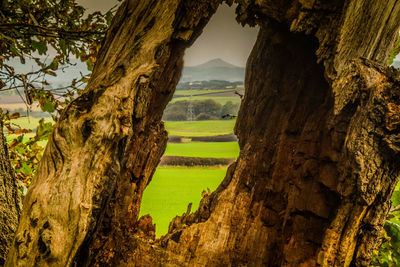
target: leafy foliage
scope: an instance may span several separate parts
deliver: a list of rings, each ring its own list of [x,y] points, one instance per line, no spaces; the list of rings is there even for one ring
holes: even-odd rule
[[[33,131],[21,128],[17,125],[12,123],[12,120],[19,118],[21,114],[17,113],[10,114],[9,112],[2,113],[4,112],[0,109],[0,118],[4,124],[4,125],[7,130],[8,134],[13,134],[16,136],[9,144],[9,152],[10,160],[19,183],[19,187],[23,196],[25,194],[30,182],[36,171],[44,149],[40,144],[41,141],[46,141],[51,133],[53,125],[51,122],[44,122],[44,119],[41,119],[37,128],[36,133],[33,137],[27,139],[24,135]]]
[[[37,128],[35,136],[30,138],[27,141],[23,134],[14,139],[9,145],[10,149],[10,159],[13,167],[14,167],[17,178],[20,182],[20,187],[23,194],[26,192],[27,187],[28,187],[33,176],[35,175],[38,165],[43,153],[44,147],[39,144],[40,141],[46,141],[51,133],[53,125],[51,122],[44,122],[44,119],[42,119],[39,124]]]
[[[392,196],[392,208],[389,213],[388,218],[384,226],[384,232],[382,238],[382,242],[380,246],[378,251],[376,251],[373,260],[373,265],[376,266],[390,267],[395,266],[400,266],[400,190],[395,190]]]
[[[57,76],[57,72],[73,65],[70,60],[71,56],[87,64],[88,70],[92,70],[105,33],[112,20],[115,11],[115,7],[104,14],[97,12],[87,14],[82,6],[78,5],[75,0],[0,0],[0,91],[16,90],[28,107],[35,101],[39,103],[42,110],[53,115],[53,119],[57,121],[57,111],[61,110],[75,98],[80,89],[87,83],[89,76],[81,75],[72,81],[69,86],[49,90],[50,83],[45,79],[50,76]],[[13,119],[20,117],[20,113],[11,113],[0,110],[0,118],[8,132],[16,137],[9,144],[10,158],[23,192],[25,191],[35,173],[44,149],[40,142],[46,141],[54,124],[40,120],[36,133],[32,138],[25,137],[31,130],[24,129],[12,123]],[[32,71],[19,74],[14,66],[17,58],[21,64],[33,64]]]
[[[237,114],[239,108],[239,104],[233,104],[230,100],[222,106],[222,105],[211,99],[206,99],[204,100],[198,100],[192,101],[192,106],[193,114],[197,120],[216,120],[220,118],[226,114]],[[187,120],[187,114],[189,106],[189,101],[184,100],[182,101],[177,101],[168,105],[164,112],[163,119],[171,121],[183,121]]]
[[[204,120],[218,120],[218,117],[211,115],[207,113],[200,113],[196,116],[195,120],[199,121]]]
[[[26,104],[30,105],[34,100],[38,100],[44,111],[53,112],[59,108],[63,108],[67,102],[71,101],[77,88],[87,82],[88,77],[82,75],[73,81],[71,85],[66,87],[62,92],[63,101],[56,101],[52,91],[43,92],[48,84],[46,76],[57,76],[56,70],[67,68],[70,64],[71,55],[87,63],[88,69],[92,70],[102,40],[114,14],[114,8],[104,14],[97,12],[86,14],[84,8],[77,4],[75,0],[0,0],[0,90],[22,89]],[[12,65],[12,58],[18,58],[23,65],[27,60],[36,64],[36,69],[26,73],[18,73]]]
[[[395,58],[400,52],[400,38],[399,38],[396,43],[395,46],[392,51],[390,55],[390,56],[389,60],[388,65],[391,65],[393,62]]]
[[[235,89],[240,87],[243,88],[243,83],[242,81],[232,82],[221,80],[211,80],[209,81],[188,82],[179,83],[176,88],[176,90],[183,90],[204,89],[208,89],[206,90],[213,89]]]

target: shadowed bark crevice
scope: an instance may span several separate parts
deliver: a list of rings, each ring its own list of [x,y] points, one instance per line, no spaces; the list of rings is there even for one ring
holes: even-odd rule
[[[319,1],[237,0],[238,21],[243,24],[259,24],[261,30],[247,64],[245,91],[235,129],[241,150],[239,158],[229,168],[225,179],[215,192],[203,199],[197,211],[175,218],[170,226],[168,234],[154,241],[154,226],[149,216],[137,219],[143,191],[149,182],[165,148],[167,137],[161,118],[163,110],[171,98],[183,65],[182,59],[185,48],[191,45],[222,1],[202,0],[145,1],[127,0],[121,5],[105,39],[91,79],[83,95],[68,106],[55,127],[36,175],[25,199],[21,220],[6,266],[28,266],[37,265],[70,266],[75,264],[125,266],[349,266],[368,266],[390,206],[390,197],[399,178],[400,105],[398,87],[400,80],[398,71],[378,64],[387,62],[390,51],[398,37],[400,4],[397,0],[379,1]]]
[[[11,247],[14,236],[17,229],[21,208],[21,200],[15,175],[12,167],[10,161],[7,142],[3,132],[3,122],[0,120],[0,266],[4,265],[8,251]]]

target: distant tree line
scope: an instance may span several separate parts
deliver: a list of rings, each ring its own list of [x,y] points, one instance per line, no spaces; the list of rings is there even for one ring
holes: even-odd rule
[[[29,111],[29,113],[28,114],[27,109],[19,108],[17,109],[13,109],[12,112],[16,112],[20,114],[20,117],[26,117],[28,116],[36,118],[51,118],[52,116],[48,112],[33,110],[35,111]]]
[[[231,101],[227,102],[223,105],[211,99],[207,99],[205,100],[196,100],[191,102],[194,120],[215,120],[222,119],[222,116],[228,114],[237,114],[239,108],[239,104]],[[164,112],[163,120],[170,121],[184,121],[188,120],[189,106],[190,102],[187,100],[182,100],[168,105]]]
[[[176,88],[176,90],[180,90],[199,89],[226,89],[224,88],[234,89],[238,87],[243,85],[243,81],[229,82],[230,81],[218,80],[211,80],[209,81],[199,81],[191,82],[179,83]]]

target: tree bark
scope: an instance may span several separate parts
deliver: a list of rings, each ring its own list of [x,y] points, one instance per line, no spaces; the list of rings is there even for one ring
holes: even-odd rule
[[[368,266],[390,206],[390,198],[399,177],[400,165],[400,113],[399,73],[392,68],[385,67],[399,30],[400,2],[395,0],[381,1],[366,0],[326,1],[237,0],[238,21],[243,24],[260,25],[260,33],[247,64],[246,90],[235,129],[241,149],[239,158],[229,168],[225,179],[215,192],[203,199],[198,210],[192,214],[188,212],[172,221],[167,235],[154,241],[154,228],[150,217],[138,218],[142,194],[152,175],[165,148],[167,136],[161,121],[162,112],[172,95],[181,72],[184,49],[194,41],[221,2],[209,0],[138,1],[130,0],[121,6],[105,39],[92,77],[84,94],[69,106],[54,129],[37,174],[26,197],[16,239],[7,262],[8,266],[70,266],[74,264],[92,266],[347,266]]]
[[[124,248],[123,239],[119,240],[135,229],[142,193],[149,181],[165,149],[167,134],[161,121],[163,110],[171,98],[181,73],[184,49],[190,45],[199,34],[217,8],[220,1],[193,0],[189,1],[150,1],[128,0],[121,5],[106,36],[91,78],[84,93],[68,106],[57,123],[50,138],[35,177],[24,200],[24,207],[15,241],[7,261],[7,266],[69,266],[86,261],[89,251],[107,250],[111,245],[111,253],[120,247]]]
[[[0,120],[0,266],[5,265],[6,256],[11,245],[17,228],[21,209],[21,201],[14,173],[10,163],[7,143],[3,131],[3,122]]]

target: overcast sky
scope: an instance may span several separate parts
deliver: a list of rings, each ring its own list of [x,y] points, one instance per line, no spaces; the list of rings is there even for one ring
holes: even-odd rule
[[[259,28],[243,27],[236,22],[235,17],[235,8],[224,4],[222,4],[205,28],[203,32],[193,45],[193,46],[186,50],[185,57],[185,65],[191,66],[200,64],[215,58],[220,58],[235,65],[241,66],[245,66],[248,57],[257,37],[258,29]]]
[[[245,66],[248,57],[255,42],[258,30],[257,28],[243,27],[236,22],[235,17],[235,8],[224,4],[222,4],[205,28],[202,34],[190,48],[186,50],[185,57],[185,65],[190,66],[197,65],[216,58],[220,58],[235,65],[241,66]],[[91,11],[100,10],[105,11],[119,3],[115,0],[80,0],[79,3]]]
[[[203,34],[198,39],[191,48],[186,51],[185,60],[185,65],[190,66],[201,64],[211,59],[217,58],[221,58],[233,64],[241,66],[245,66],[246,61],[253,45],[255,41],[258,30],[256,28],[242,27],[235,21],[234,7],[228,7],[225,3],[219,7],[219,9],[211,19],[209,23],[204,30]],[[92,11],[98,10],[105,11],[118,4],[118,0],[77,0],[80,4]],[[396,60],[400,61],[400,53],[396,58]]]

